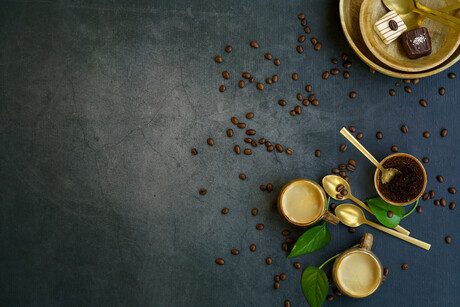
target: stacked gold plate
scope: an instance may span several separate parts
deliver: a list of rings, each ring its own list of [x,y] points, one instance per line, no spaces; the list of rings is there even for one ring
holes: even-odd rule
[[[373,23],[388,11],[383,5],[381,0],[340,0],[340,15],[342,27],[345,35],[350,45],[358,56],[369,66],[383,74],[398,78],[407,79],[422,78],[436,74],[448,68],[456,63],[460,58],[460,32],[452,29],[448,27],[427,19],[423,22],[422,26],[427,27],[432,36],[435,34],[440,37],[432,37],[433,47],[433,53],[426,57],[417,60],[405,59],[402,58],[403,54],[399,39],[391,44],[395,45],[385,47],[384,45],[377,41],[378,35],[374,32]],[[440,7],[448,5],[457,0],[425,0],[424,4],[432,7],[436,9]],[[361,29],[365,32],[366,42],[362,34]],[[408,63],[405,67],[401,67],[401,63]],[[361,8],[364,3],[364,8],[365,12],[361,12]],[[366,22],[365,28],[359,22]]]

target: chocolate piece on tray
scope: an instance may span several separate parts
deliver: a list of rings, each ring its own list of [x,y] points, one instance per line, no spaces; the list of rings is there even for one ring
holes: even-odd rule
[[[416,59],[430,54],[432,50],[431,41],[428,31],[425,27],[420,28],[405,32],[402,36],[402,43],[408,57],[412,59]]]
[[[386,14],[375,23],[374,29],[380,37],[384,42],[385,44],[389,44],[398,38],[403,32],[407,30],[407,27],[399,15],[395,11],[391,11]]]

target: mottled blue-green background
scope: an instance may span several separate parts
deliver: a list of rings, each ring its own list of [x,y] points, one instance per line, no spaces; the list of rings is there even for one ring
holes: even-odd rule
[[[289,227],[275,209],[276,197],[284,183],[301,176],[319,180],[333,168],[351,158],[358,160],[357,170],[350,175],[353,193],[363,199],[377,195],[372,184],[373,167],[351,144],[344,154],[337,149],[345,140],[337,131],[343,126],[355,125],[365,135],[361,142],[380,160],[390,153],[392,144],[417,157],[429,156],[427,190],[436,190],[436,198],[459,202],[459,196],[446,193],[449,186],[459,187],[460,100],[459,79],[447,79],[448,72],[460,73],[459,64],[414,86],[412,95],[393,85],[401,81],[379,74],[372,75],[348,46],[339,23],[338,0],[306,1],[92,1],[86,0],[36,1],[2,1],[0,5],[0,305],[5,306],[282,306],[287,298],[296,306],[307,306],[300,288],[301,270],[294,270],[292,262],[318,266],[329,257],[353,245],[368,230],[375,235],[374,251],[391,273],[376,294],[360,301],[340,296],[326,306],[459,306],[459,210],[433,206],[433,201],[422,202],[423,214],[413,214],[401,223],[415,237],[433,244],[429,252],[362,225],[353,235],[343,226],[331,226],[332,242],[316,253],[289,260],[281,249],[283,229],[290,228],[295,239],[304,231]],[[248,124],[257,131],[257,136],[294,148],[295,154],[290,156],[255,148],[252,156],[236,156],[232,149],[235,144],[245,145],[242,129],[231,139],[224,136],[233,115],[242,119],[250,110],[257,115]],[[307,39],[302,56],[296,52],[297,38],[303,31],[296,14],[305,12],[314,37],[320,40],[324,47],[316,53]],[[312,84],[321,106],[304,108],[302,115],[291,117],[287,112],[296,105],[296,92],[304,93],[305,84]],[[340,57],[343,51],[349,54],[353,64],[348,81],[340,75],[322,81],[321,73],[334,67],[330,59]],[[251,84],[240,90],[237,86],[242,71],[252,72],[259,80],[278,73],[280,81],[260,92]],[[273,275],[285,272],[288,276],[278,291],[273,288]],[[280,68],[262,58],[266,51],[282,60]],[[275,186],[273,193],[261,192],[258,186],[270,182]],[[214,264],[218,256],[227,259],[224,267]],[[247,46],[252,39],[260,44],[258,51]],[[231,79],[224,82],[221,71],[229,70]],[[283,109],[276,102],[284,97],[289,105]],[[320,160],[313,156],[315,148],[324,151]],[[454,237],[451,246],[443,242],[446,234]],[[441,128],[449,129],[448,138],[439,137]],[[219,65],[212,59],[221,54],[225,62]],[[347,96],[352,89],[359,94],[354,101]],[[215,138],[214,148],[206,145],[207,137]],[[248,252],[250,243],[258,244],[256,253]],[[204,198],[197,193],[203,186],[209,191]],[[234,46],[231,55],[223,52],[227,44]],[[407,124],[410,132],[402,135],[400,125]],[[418,102],[422,97],[430,103],[423,109]],[[440,173],[446,180],[441,185],[434,177]],[[437,94],[441,85],[447,89],[445,97]],[[260,209],[256,218],[249,213],[254,206]],[[219,94],[218,87],[226,83],[228,91]],[[264,264],[267,256],[274,258],[271,267]],[[301,76],[295,83],[290,77],[294,71]],[[381,141],[374,137],[378,130],[385,134]],[[231,210],[227,216],[219,212],[224,206]],[[254,228],[259,222],[266,226],[262,232]],[[242,171],[248,176],[244,182],[237,178]],[[229,253],[233,248],[241,249],[237,257]],[[192,147],[198,147],[198,156],[189,154]],[[428,140],[422,137],[424,130],[433,134]],[[388,95],[391,88],[398,90],[395,98]],[[410,264],[407,272],[400,269],[402,263]]]

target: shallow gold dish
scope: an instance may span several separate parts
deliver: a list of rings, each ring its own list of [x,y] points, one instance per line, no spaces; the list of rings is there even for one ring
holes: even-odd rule
[[[384,15],[389,12],[381,0],[364,0],[361,6],[359,18],[360,29],[365,43],[369,49],[380,61],[393,68],[401,71],[414,72],[424,71],[440,65],[445,61],[457,50],[460,43],[460,32],[454,29],[428,18],[423,21],[422,26],[427,28],[431,38],[432,50],[432,54],[416,59],[409,59],[406,54],[399,38],[388,45],[384,43],[373,28],[375,23]],[[436,10],[457,2],[457,0],[425,0],[424,4]]]
[[[359,18],[360,8],[363,0],[340,0],[340,4],[339,6],[341,23],[346,39],[356,54],[370,67],[383,74],[397,78],[405,79],[422,78],[436,74],[454,65],[460,58],[460,48],[457,49],[448,59],[438,66],[426,71],[420,72],[404,72],[390,67],[376,58],[367,47],[362,37],[359,24]]]

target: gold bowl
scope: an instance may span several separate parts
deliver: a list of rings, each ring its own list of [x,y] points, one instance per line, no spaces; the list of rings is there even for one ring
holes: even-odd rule
[[[460,43],[460,32],[454,29],[428,18],[423,21],[422,26],[427,28],[431,38],[432,50],[432,54],[416,59],[409,59],[399,39],[387,45],[383,41],[378,35],[374,29],[374,24],[384,15],[389,11],[384,5],[381,0],[363,0],[361,7],[359,17],[360,28],[364,41],[369,49],[380,61],[394,69],[410,72],[418,72],[428,70],[441,64],[445,61],[457,50]],[[425,0],[425,5],[437,9],[453,4],[457,0]]]
[[[364,0],[340,0],[340,4],[339,6],[341,23],[344,34],[348,42],[354,51],[362,61],[370,67],[381,73],[392,77],[404,79],[410,79],[427,77],[438,73],[454,65],[460,58],[460,47],[445,61],[441,64],[429,70],[421,72],[405,72],[392,68],[385,64],[375,57],[366,45],[361,34],[359,22],[359,16],[361,5]]]

